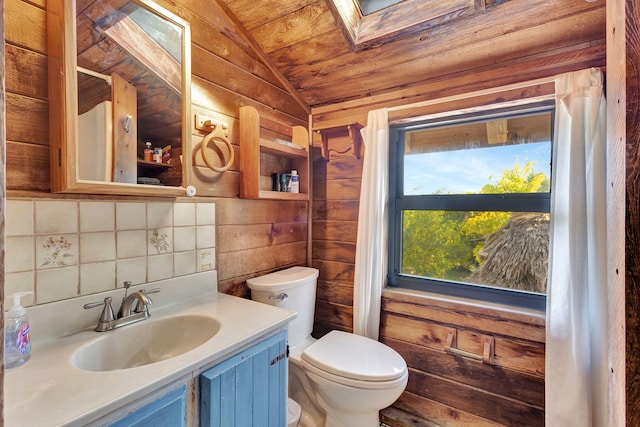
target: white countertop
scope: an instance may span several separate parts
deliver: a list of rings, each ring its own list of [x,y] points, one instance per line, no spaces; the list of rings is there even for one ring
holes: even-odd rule
[[[98,333],[92,330],[100,313],[100,308],[90,312],[94,323],[77,332],[72,330],[79,325],[67,322],[62,331],[58,322],[47,321],[46,310],[39,306],[29,310],[31,330],[53,328],[45,334],[34,332],[32,357],[25,365],[5,371],[5,423],[6,427],[29,426],[54,426],[85,425],[184,377],[188,378],[192,372],[196,375],[205,367],[210,366],[247,347],[260,338],[285,329],[288,322],[295,318],[295,312],[215,292],[203,292],[203,288],[193,287],[194,295],[175,295],[175,290],[181,288],[173,281],[165,285],[157,282],[146,285],[146,289],[162,287],[161,293],[153,295],[154,303],[150,308],[152,318],[142,321],[147,322],[174,315],[204,315],[214,317],[221,325],[220,330],[208,341],[193,350],[173,358],[134,368],[104,372],[84,371],[73,366],[70,359],[73,352],[85,344],[115,331]],[[61,308],[72,313],[81,314],[85,324],[87,318],[82,307],[87,301],[100,300],[104,295],[95,295],[65,302],[55,310],[58,314]],[[114,309],[118,309],[120,299],[114,298]],[[110,292],[121,296],[124,290]],[[165,300],[159,305],[157,300]]]

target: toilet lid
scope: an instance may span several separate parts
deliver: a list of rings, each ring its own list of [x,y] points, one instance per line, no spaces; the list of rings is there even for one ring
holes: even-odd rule
[[[293,267],[253,278],[247,280],[247,285],[251,290],[276,292],[295,287],[310,280],[314,280],[318,277],[319,273],[318,269],[306,267],[295,266]]]
[[[338,376],[357,380],[374,381],[388,381],[401,377],[407,370],[406,362],[401,355],[391,348],[377,341],[357,335],[340,331],[332,331],[304,350],[300,358],[317,368]]]

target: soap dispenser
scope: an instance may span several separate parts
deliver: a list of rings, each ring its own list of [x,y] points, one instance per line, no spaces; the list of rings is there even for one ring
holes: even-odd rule
[[[10,295],[9,298],[13,298],[13,307],[6,313],[5,328],[5,368],[11,368],[20,366],[29,360],[31,351],[30,330],[26,310],[21,304],[21,298],[28,295],[32,295],[34,292],[21,292]]]

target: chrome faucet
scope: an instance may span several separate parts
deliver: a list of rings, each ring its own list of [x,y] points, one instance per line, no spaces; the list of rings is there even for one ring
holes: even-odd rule
[[[135,292],[124,298],[121,307],[119,311],[119,317],[122,318],[130,316],[134,314],[146,312],[148,316],[148,305],[152,304],[153,302],[150,297],[147,296],[147,292],[144,290],[140,290],[142,291]],[[133,312],[134,303],[136,304]]]
[[[141,321],[150,317],[148,306],[153,303],[148,294],[160,292],[160,289],[142,290],[134,292],[127,296],[127,291],[131,285],[130,281],[124,282],[125,294],[120,308],[116,317],[111,304],[112,298],[107,296],[103,302],[97,302],[85,304],[83,308],[88,309],[100,306],[104,306],[95,330],[101,332],[112,330],[122,326]]]

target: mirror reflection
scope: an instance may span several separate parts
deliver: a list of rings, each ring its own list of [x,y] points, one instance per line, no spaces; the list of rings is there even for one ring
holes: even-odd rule
[[[148,2],[141,3],[123,0],[78,0],[76,8],[78,109],[78,139],[77,162],[78,179],[113,182],[181,186],[182,182],[180,159],[182,153],[183,131],[184,44],[184,29],[163,13],[167,12]]]

